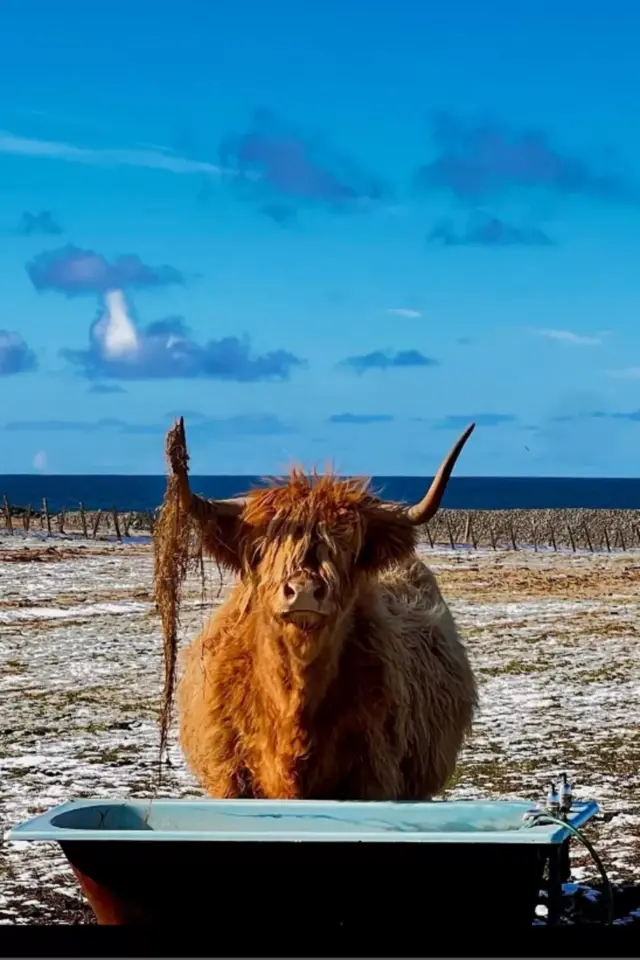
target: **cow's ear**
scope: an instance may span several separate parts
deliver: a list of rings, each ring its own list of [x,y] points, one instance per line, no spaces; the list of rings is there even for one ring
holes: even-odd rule
[[[417,535],[415,526],[410,523],[400,510],[396,511],[376,506],[372,506],[364,511],[365,525],[363,544],[359,557],[359,566],[371,573],[380,571],[395,563],[400,563],[410,558],[416,547]]]
[[[236,573],[240,573],[245,565],[245,557],[250,553],[249,544],[251,529],[240,517],[209,515],[202,524],[201,531],[203,553],[215,560],[221,566],[229,569]]]

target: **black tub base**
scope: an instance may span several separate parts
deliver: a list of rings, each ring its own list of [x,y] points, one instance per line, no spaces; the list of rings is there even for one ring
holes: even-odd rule
[[[522,930],[531,926],[550,848],[539,844],[275,842],[140,842],[128,841],[71,841],[60,844],[100,924],[167,926],[204,923],[226,931],[266,932],[276,924],[303,923],[320,937],[335,931],[355,936],[385,937],[400,927],[406,936],[420,935],[437,928]]]

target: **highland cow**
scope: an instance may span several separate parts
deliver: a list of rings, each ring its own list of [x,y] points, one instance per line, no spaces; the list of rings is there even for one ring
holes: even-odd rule
[[[438,509],[453,466],[475,424],[470,425],[446,457],[423,501],[410,507],[378,499],[364,481],[292,471],[286,479],[232,500],[208,501],[190,492],[184,424],[181,419],[167,435],[167,453],[171,469],[165,503],[156,534],[156,595],[167,635],[175,632],[179,580],[184,578],[185,529],[198,530],[202,551],[239,575],[227,598],[185,653],[183,675],[178,686],[180,740],[186,761],[208,795],[215,798],[321,799],[380,801],[427,800],[442,791],[451,775],[477,706],[477,688],[464,645],[434,575],[416,554],[418,530]],[[171,696],[174,668],[170,662],[165,696]]]

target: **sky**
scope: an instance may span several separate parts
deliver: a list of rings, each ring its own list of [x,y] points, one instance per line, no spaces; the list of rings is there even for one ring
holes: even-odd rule
[[[428,2],[248,0],[238,5],[202,0],[155,3],[24,0],[3,13],[3,53],[0,76],[0,473],[162,474],[164,436],[176,416],[184,415],[193,473],[271,475],[295,463],[366,475],[431,475],[466,423],[477,424],[455,470],[459,476],[638,476],[640,472],[640,57],[640,6],[618,0],[589,6],[569,0],[518,5],[506,0]]]

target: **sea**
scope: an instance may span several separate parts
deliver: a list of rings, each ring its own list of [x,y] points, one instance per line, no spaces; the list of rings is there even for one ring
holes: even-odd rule
[[[629,478],[602,478],[454,477],[449,480],[442,506],[449,508],[474,510],[568,508],[613,509],[640,509],[640,480]],[[49,511],[74,510],[81,502],[86,510],[108,510],[115,506],[117,510],[131,512],[153,510],[162,502],[166,481],[164,476],[88,475],[30,475],[0,475],[0,498],[5,494],[10,505],[40,509],[43,498],[47,498]],[[249,489],[261,485],[261,478],[248,476],[193,476],[189,477],[192,489],[206,498],[223,498],[245,493]],[[372,488],[377,494],[393,501],[414,502],[422,497],[431,481],[431,477],[396,476],[372,478]]]

